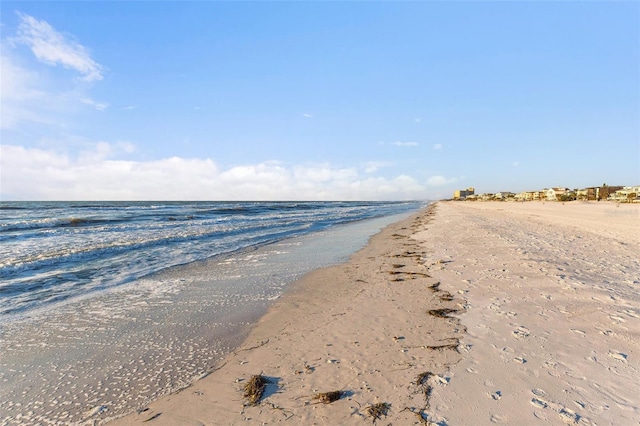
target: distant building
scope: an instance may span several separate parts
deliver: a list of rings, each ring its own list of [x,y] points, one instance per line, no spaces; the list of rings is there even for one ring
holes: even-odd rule
[[[620,202],[640,202],[640,185],[638,186],[626,186],[618,190],[614,193],[609,195],[609,199]]]
[[[591,200],[597,200],[596,196],[597,190],[599,188],[593,187],[588,187],[586,188],[577,190],[576,193],[576,198],[579,200],[587,201]]]
[[[471,195],[474,195],[475,189],[471,187],[464,190],[455,190],[453,198],[457,200],[465,199],[467,197]]]
[[[559,201],[564,202],[578,200],[586,201],[597,200],[607,200],[621,202],[640,203],[640,185],[632,186],[610,186],[604,183],[601,187],[588,187],[581,189],[571,189],[564,187],[545,188],[537,191],[524,191],[517,194],[506,191],[495,193],[489,193],[475,194],[474,188],[468,188],[465,190],[456,190],[454,193],[454,200],[481,201]]]
[[[516,195],[515,193],[506,191],[502,191],[495,194],[494,197],[497,200],[505,200],[514,198]]]
[[[545,199],[546,195],[544,191],[527,191],[519,193],[515,197],[515,199],[519,201],[536,201]]]
[[[610,197],[609,196],[622,189],[623,189],[623,186],[609,186],[605,184],[603,186],[596,188],[596,199],[599,200],[606,200]]]
[[[563,195],[570,190],[569,188],[565,188],[557,187],[558,188],[553,188],[545,189],[546,200],[549,201],[559,201],[562,196]]]

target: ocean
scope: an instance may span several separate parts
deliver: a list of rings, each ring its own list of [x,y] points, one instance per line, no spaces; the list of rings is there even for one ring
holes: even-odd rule
[[[251,326],[285,290],[288,284],[313,269],[341,262],[364,245],[369,237],[384,227],[427,205],[423,202],[0,202],[0,424],[60,424],[101,422],[140,408],[153,399],[185,387],[214,368],[218,360],[241,342]]]

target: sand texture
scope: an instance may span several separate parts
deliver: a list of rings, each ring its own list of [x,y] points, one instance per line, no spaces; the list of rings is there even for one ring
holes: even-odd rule
[[[458,344],[463,332],[456,319],[448,316],[463,308],[464,301],[438,288],[437,281],[428,276],[429,257],[422,243],[411,236],[427,227],[432,213],[424,213],[385,228],[347,263],[315,271],[305,277],[274,306],[252,331],[246,343],[223,361],[220,369],[181,392],[152,403],[146,411],[118,420],[113,424],[139,424],[144,421],[152,425],[198,424],[217,425],[250,424],[350,425],[371,424],[377,413],[380,417],[376,424],[413,424],[423,410],[426,417],[429,397],[433,390],[446,385],[448,367],[460,361]],[[258,405],[252,407],[243,395],[243,388],[251,377],[260,373],[270,380]],[[340,399],[325,404],[316,394],[340,391]],[[379,412],[368,409],[376,404],[388,404],[387,410],[381,405]]]
[[[295,284],[256,325],[243,345],[220,362],[218,370],[181,392],[165,397],[112,424],[187,425],[280,424],[321,425],[479,425],[499,423],[517,425],[628,425],[640,423],[640,260],[640,206],[603,203],[439,203],[433,208],[384,229],[346,264],[314,271]],[[253,403],[243,395],[245,386],[255,374],[267,379],[261,396]]]
[[[639,425],[640,419],[640,206],[609,203],[468,203],[442,203],[438,207],[438,219],[428,232],[429,244],[434,250],[433,254],[447,260],[441,271],[431,272],[443,282],[443,288],[462,290],[468,303],[468,312],[460,317],[467,330],[460,348],[465,358],[451,370],[451,383],[442,392],[434,393],[432,404],[437,415],[446,419],[448,425],[478,424],[548,425]]]

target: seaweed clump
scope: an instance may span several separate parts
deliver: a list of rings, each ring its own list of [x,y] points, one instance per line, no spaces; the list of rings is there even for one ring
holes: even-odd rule
[[[432,372],[423,372],[418,375],[415,380],[415,384],[418,389],[424,394],[427,407],[429,406],[429,399],[433,390],[433,388],[428,382],[430,378],[434,375]]]
[[[344,396],[344,392],[339,390],[338,391],[334,391],[321,393],[317,393],[312,399],[319,402],[317,403],[329,404],[336,401],[340,399]]]
[[[370,406],[366,408],[366,412],[369,416],[373,418],[373,422],[379,419],[383,416],[386,416],[390,408],[390,404],[385,402],[381,403],[377,403]]]
[[[430,310],[428,311],[429,315],[431,315],[440,318],[451,318],[450,314],[459,312],[458,310],[454,309],[446,308],[442,308],[444,309],[436,309]]]
[[[250,405],[257,405],[262,397],[267,384],[271,383],[264,375],[259,374],[257,375],[253,375],[248,382],[244,385],[244,396],[248,401]]]

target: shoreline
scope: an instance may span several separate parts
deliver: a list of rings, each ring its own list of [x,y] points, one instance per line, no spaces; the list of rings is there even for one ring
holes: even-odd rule
[[[251,330],[248,339],[209,375],[178,393],[161,398],[137,412],[108,424],[197,425],[267,424],[289,421],[299,424],[370,424],[375,423],[448,425],[467,424],[526,424],[569,425],[636,424],[640,419],[640,404],[636,397],[640,380],[640,261],[636,258],[640,248],[640,206],[540,205],[438,202],[405,220],[386,226],[346,263],[313,271],[295,283]],[[250,405],[243,396],[243,387],[253,375],[263,374],[270,381],[258,405]],[[340,391],[340,398],[328,405],[314,398],[321,392]]]
[[[157,425],[182,424],[207,424],[270,423],[291,420],[300,424],[357,424],[373,418],[366,409],[377,402],[389,404],[388,416],[404,422],[416,421],[418,415],[427,418],[430,394],[434,388],[446,385],[448,367],[459,361],[458,342],[463,332],[453,314],[463,309],[464,301],[439,288],[439,282],[429,277],[427,263],[438,264],[412,235],[421,231],[434,216],[435,203],[418,213],[386,227],[370,239],[368,244],[345,263],[313,271],[292,285],[251,330],[247,340],[206,377],[184,390],[151,403],[143,411],[111,421],[109,425],[126,425],[147,422]],[[251,407],[243,398],[242,388],[250,377],[259,373],[271,380],[259,405]],[[341,398],[330,404],[322,404],[313,398],[317,393],[341,391]]]
[[[136,281],[133,285],[106,291],[95,297],[66,305],[64,309],[52,311],[23,323],[13,323],[2,330],[0,373],[1,380],[0,423],[95,424],[132,412],[155,400],[189,386],[219,365],[219,360],[243,342],[252,326],[297,278],[312,270],[345,261],[354,252],[365,245],[370,236],[389,224],[407,217],[409,213],[401,213],[343,225],[214,258],[171,268]]]

